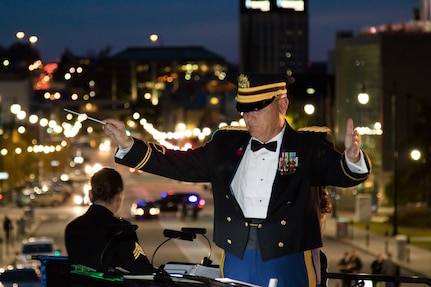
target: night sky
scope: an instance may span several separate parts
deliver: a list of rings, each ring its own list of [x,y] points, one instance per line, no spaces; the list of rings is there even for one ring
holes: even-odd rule
[[[25,42],[31,34],[40,38],[36,44],[44,62],[53,61],[67,49],[80,56],[95,54],[109,46],[112,55],[130,46],[151,46],[149,36],[154,33],[159,35],[159,45],[172,46],[200,45],[226,58],[228,62],[237,63],[239,58],[239,3],[233,0],[164,0],[160,1],[138,0],[50,0],[2,0],[0,4],[0,46],[7,48],[17,40],[15,36],[16,32],[23,30],[26,34]],[[315,61],[325,61],[329,50],[334,47],[335,33],[340,30],[351,30],[357,33],[362,27],[413,20],[413,9],[419,6],[420,0],[309,0],[310,29],[310,60]]]

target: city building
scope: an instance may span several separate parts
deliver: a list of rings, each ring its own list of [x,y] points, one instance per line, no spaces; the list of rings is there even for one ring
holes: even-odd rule
[[[233,100],[232,91],[234,87],[227,79],[228,65],[224,58],[202,47],[191,46],[181,47],[167,47],[152,46],[148,47],[134,47],[123,50],[111,58],[112,78],[112,101],[126,100],[134,110],[139,111],[149,120],[156,124],[162,130],[174,130],[176,123],[184,123],[189,126],[201,128],[205,126],[212,128],[217,127],[220,122],[226,120],[229,114],[233,114],[233,108],[229,101]]]
[[[261,72],[285,74],[290,76],[298,74],[305,74],[307,68],[309,57],[309,33],[308,0],[240,0],[240,71],[257,71]]]
[[[431,162],[430,137],[425,131],[431,124],[431,117],[429,113],[431,106],[431,82],[428,77],[431,72],[431,54],[428,49],[431,45],[431,28],[430,19],[417,18],[412,21],[364,28],[358,36],[350,32],[341,32],[337,35],[335,52],[336,82],[335,88],[336,96],[335,109],[336,117],[335,134],[338,142],[344,139],[346,119],[353,118],[362,135],[363,148],[370,154],[373,164],[373,180],[379,187],[379,193],[384,194],[384,188],[390,183],[393,187],[394,206],[401,197],[402,202],[412,202],[424,200],[426,198],[415,198],[413,190],[429,190],[429,183],[419,175],[418,169],[428,168]],[[409,153],[415,149],[422,150],[422,157],[420,163],[414,163]],[[418,177],[422,178],[418,180],[411,180]],[[422,186],[414,186],[420,182]]]
[[[291,125],[296,128],[312,125],[327,126],[332,129],[333,125],[333,74],[328,73],[325,63],[309,63],[309,27],[308,0],[240,0],[240,6],[240,72],[247,72],[271,73],[281,75],[291,76],[295,77],[295,82],[289,89],[290,108],[287,116]]]

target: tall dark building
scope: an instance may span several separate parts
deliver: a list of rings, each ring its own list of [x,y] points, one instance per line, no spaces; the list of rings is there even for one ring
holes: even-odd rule
[[[339,142],[343,140],[346,121],[349,117],[354,118],[355,126],[360,132],[363,145],[373,162],[373,177],[377,187],[375,191],[384,194],[385,188],[393,194],[387,198],[382,198],[383,202],[389,198],[395,208],[399,203],[414,202],[425,202],[427,206],[431,206],[430,179],[431,162],[430,133],[426,132],[431,125],[431,82],[429,78],[431,71],[431,55],[428,50],[431,45],[431,33],[427,27],[429,19],[419,20],[368,27],[364,27],[358,35],[344,33],[337,35],[336,41],[335,58],[336,62],[335,109],[336,120],[335,139]],[[420,151],[421,157],[415,159],[412,155],[412,151]],[[396,225],[394,221],[394,234],[396,234]],[[392,217],[396,219],[396,214]]]
[[[308,6],[306,0],[240,0],[240,71],[253,71],[271,73],[278,73],[290,75],[306,73],[306,69],[308,61],[309,41]]]

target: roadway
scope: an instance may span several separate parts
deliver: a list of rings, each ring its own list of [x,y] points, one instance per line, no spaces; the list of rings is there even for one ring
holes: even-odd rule
[[[138,237],[149,259],[153,259],[153,265],[159,266],[170,261],[199,263],[204,256],[208,256],[210,250],[207,241],[202,235],[192,242],[175,239],[171,240],[165,244],[154,254],[159,245],[167,239],[163,235],[163,229],[174,229],[178,230],[182,227],[202,227],[207,229],[207,235],[212,244],[213,215],[213,204],[211,192],[201,184],[187,184],[144,173],[132,173],[126,168],[108,162],[107,165],[115,166],[124,177],[126,194],[123,206],[119,213],[120,216],[138,225]],[[137,199],[154,199],[159,197],[162,191],[196,191],[206,200],[206,205],[199,215],[198,219],[194,221],[189,218],[183,220],[177,214],[163,214],[158,219],[137,221],[132,219],[129,211],[131,203]],[[74,206],[70,202],[62,206],[45,208],[35,208],[34,213],[37,224],[32,232],[34,236],[48,236],[54,238],[63,255],[67,255],[64,246],[64,228],[68,222],[85,211],[88,207]],[[331,236],[325,236],[323,249],[328,258],[329,272],[338,272],[337,264],[344,252],[355,248],[346,241],[339,240]],[[8,249],[4,243],[0,249],[0,259],[3,265],[9,263],[15,251],[19,250],[20,242],[17,234]],[[375,255],[360,248],[357,252],[363,263],[363,272],[369,273],[371,263]],[[11,218],[17,220],[23,213],[22,209],[14,207],[0,207],[0,219],[3,219],[4,214],[8,214]],[[211,258],[214,264],[220,263],[221,249],[211,244]],[[329,280],[329,287],[341,286],[339,280]],[[402,275],[411,276],[411,272],[402,269]],[[417,285],[402,284],[402,286],[422,286]],[[76,190],[82,187],[75,186]],[[0,236],[4,236],[0,230]]]

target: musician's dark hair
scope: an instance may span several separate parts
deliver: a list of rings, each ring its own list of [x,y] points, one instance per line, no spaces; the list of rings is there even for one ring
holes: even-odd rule
[[[93,203],[98,200],[107,201],[109,202],[115,195],[123,191],[123,181],[121,175],[115,169],[106,167],[98,171],[92,176],[91,181],[90,199]]]

